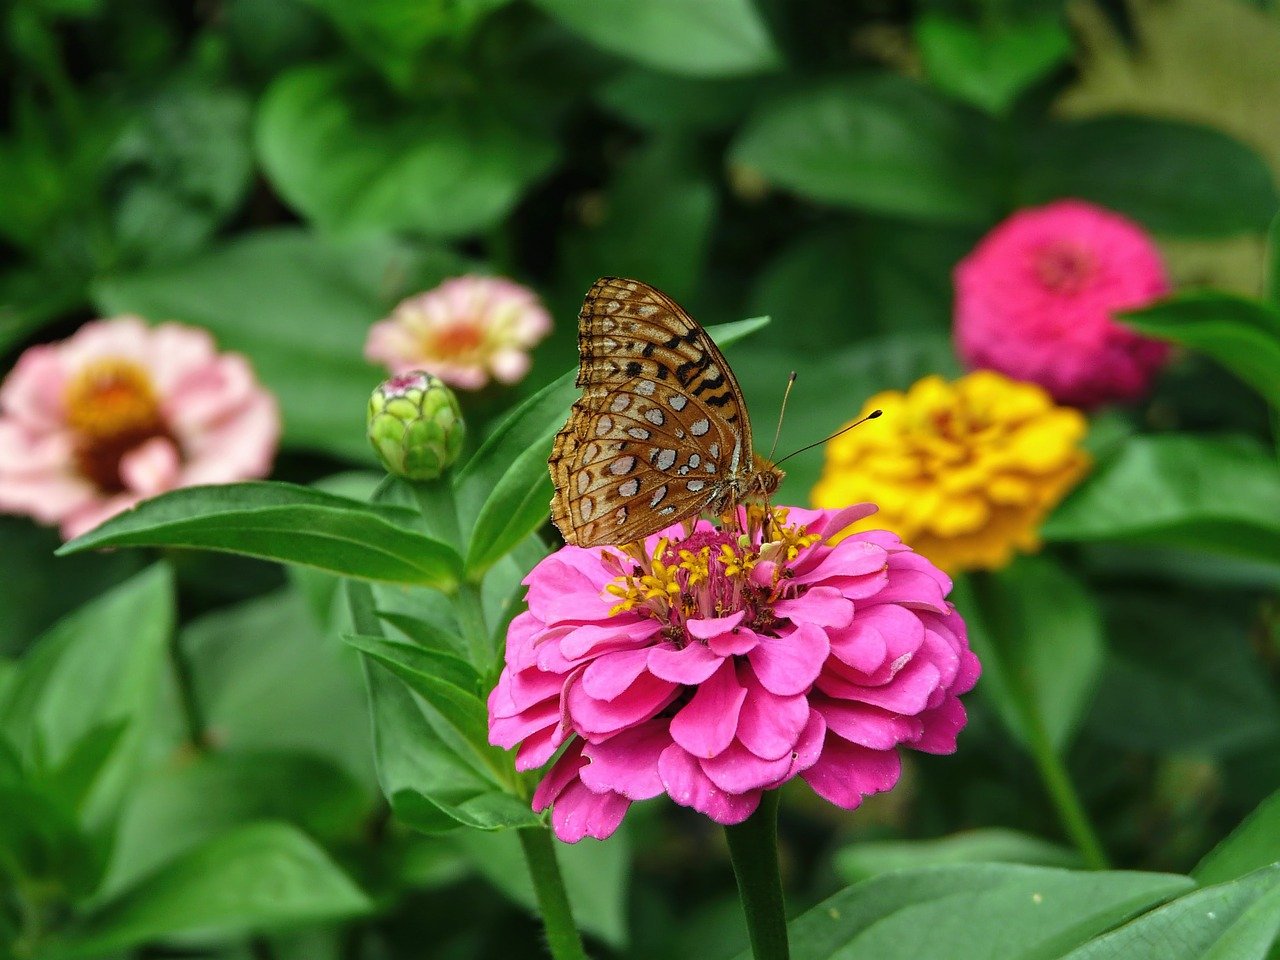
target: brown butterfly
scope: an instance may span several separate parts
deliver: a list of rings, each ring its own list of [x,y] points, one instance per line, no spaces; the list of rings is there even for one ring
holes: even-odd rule
[[[749,418],[741,389],[723,356],[705,330],[668,296],[641,281],[602,277],[589,290],[579,316],[579,369],[576,384],[584,389],[554,443],[549,466],[555,489],[550,516],[568,544],[586,547],[627,543],[704,512],[719,514],[748,500],[767,499],[778,487],[784,475],[772,462],[753,453]]]

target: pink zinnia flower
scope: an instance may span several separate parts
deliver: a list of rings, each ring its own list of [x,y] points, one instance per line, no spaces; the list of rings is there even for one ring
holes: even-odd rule
[[[1043,386],[1060,402],[1083,407],[1142,397],[1169,353],[1167,345],[1140,336],[1118,325],[1113,318],[1117,313],[1146,306],[1169,291],[1169,282],[1155,245],[1138,225],[1115,213],[1079,200],[1065,200],[1018,212],[993,229],[956,268],[955,340],[961,357],[971,368],[987,368]]]
[[[372,326],[364,349],[367,360],[385,365],[394,375],[421,369],[460,389],[480,389],[492,377],[505,384],[517,383],[528,371],[531,362],[527,352],[551,331],[552,319],[533,292],[511,280],[481,276],[466,276],[450,279],[431,290],[400,302],[390,317]]]
[[[567,546],[543,560],[526,578],[528,607],[509,627],[504,671],[489,698],[490,738],[495,745],[519,748],[515,764],[520,771],[539,767],[562,751],[534,794],[534,810],[551,808],[554,830],[562,841],[607,837],[616,829],[630,803],[663,794],[724,824],[740,823],[756,809],[763,792],[801,775],[819,795],[844,808],[856,808],[865,795],[890,789],[900,777],[899,745],[936,753],[952,752],[966,713],[957,698],[975,684],[980,665],[968,648],[964,622],[945,598],[952,583],[937,568],[885,531],[855,533],[833,545],[830,539],[876,509],[865,505],[841,511],[777,510],[769,537],[762,535],[762,510],[740,511],[748,532],[699,521],[689,535],[682,524],[625,548],[586,549]]]
[[[257,478],[269,473],[280,429],[276,402],[259,384],[246,360],[237,354],[219,354],[210,336],[202,330],[169,323],[150,328],[134,316],[89,322],[67,340],[27,349],[0,387],[0,510],[28,514],[44,524],[60,525],[64,538],[74,537],[143,499],[180,486]]]

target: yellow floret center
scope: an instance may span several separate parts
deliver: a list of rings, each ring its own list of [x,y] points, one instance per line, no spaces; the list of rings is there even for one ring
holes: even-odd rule
[[[105,492],[119,492],[125,488],[119,473],[120,461],[127,453],[148,440],[158,437],[172,438],[163,417],[158,397],[151,376],[140,364],[124,358],[102,358],[89,363],[64,387],[63,400],[66,422],[75,435],[74,455],[79,472]]]

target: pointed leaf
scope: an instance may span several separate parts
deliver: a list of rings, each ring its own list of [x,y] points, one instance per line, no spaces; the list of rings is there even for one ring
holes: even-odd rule
[[[147,501],[63,546],[61,554],[105,547],[134,546],[165,546],[216,550],[317,568],[349,577],[450,589],[455,583],[462,563],[450,546],[415,531],[416,513],[407,509],[370,504],[286,483],[262,482],[183,488]]]
[[[1237,880],[1191,893],[1067,954],[1064,960],[1266,960],[1280,926],[1280,863]]]
[[[197,848],[155,871],[130,889],[99,907],[73,932],[50,950],[50,960],[96,957],[143,944],[158,938],[191,931],[216,932],[225,936],[242,935],[298,924],[328,922],[364,914],[373,908],[369,900],[317,845],[295,828],[274,822],[243,826]]]

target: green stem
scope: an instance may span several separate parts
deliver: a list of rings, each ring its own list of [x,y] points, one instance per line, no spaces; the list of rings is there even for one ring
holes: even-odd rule
[[[743,823],[725,828],[726,835],[755,960],[789,960],[789,949],[784,900],[779,867],[776,830],[779,795],[778,790],[764,792],[758,810]]]
[[[181,644],[181,633],[175,629],[170,637],[170,657],[178,694],[180,707],[189,745],[198,753],[206,752],[211,746],[206,719],[195,689],[194,674],[190,660]]]
[[[544,926],[549,950],[554,960],[587,960],[581,937],[574,922],[566,890],[558,864],[551,832],[546,827],[530,827],[517,830],[535,891]]]
[[[1106,852],[1091,822],[1062,758],[1052,744],[1040,716],[1029,713],[1027,728],[1030,749],[1043,782],[1057,811],[1060,821],[1090,869],[1105,870],[1110,866]]]
[[[468,645],[473,665],[482,670],[486,669],[494,657],[492,639],[484,617],[480,585],[463,581],[454,597],[454,609],[464,638]]]

